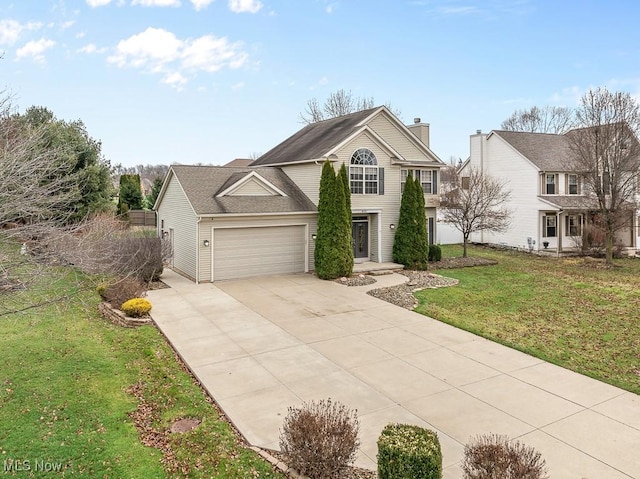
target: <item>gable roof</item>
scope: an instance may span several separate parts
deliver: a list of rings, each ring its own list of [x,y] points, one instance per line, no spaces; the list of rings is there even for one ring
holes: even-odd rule
[[[200,166],[172,165],[168,175],[175,175],[197,216],[220,214],[257,214],[303,212],[316,212],[316,207],[312,202],[284,172],[277,168],[245,168],[214,166]],[[234,184],[241,182],[245,176],[256,174],[287,195],[243,196],[217,196]]]
[[[493,130],[493,133],[497,135],[507,142],[542,171],[573,171],[570,146],[568,140],[564,135],[543,133],[538,133],[520,132],[500,130]]]
[[[317,159],[332,149],[346,138],[354,133],[364,120],[383,107],[377,107],[314,123],[308,125],[261,156],[253,162],[252,166],[263,166]]]

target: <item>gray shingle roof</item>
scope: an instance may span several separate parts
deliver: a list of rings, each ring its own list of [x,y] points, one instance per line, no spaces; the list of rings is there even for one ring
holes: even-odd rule
[[[552,171],[556,172],[573,171],[570,146],[568,141],[564,135],[541,133],[515,132],[514,131],[494,130],[493,132],[502,138],[529,160],[542,171]]]
[[[197,215],[228,213],[243,214],[254,213],[258,214],[288,212],[315,212],[316,208],[313,203],[283,171],[278,168],[246,168],[211,166],[197,166],[175,165],[171,168],[178,179]],[[237,181],[254,171],[286,194],[288,197],[276,196],[225,196],[220,198],[216,196]]]
[[[598,207],[596,199],[588,196],[578,195],[546,195],[539,198],[564,209],[571,210],[595,209]]]
[[[306,126],[290,137],[261,156],[253,162],[252,167],[310,160],[319,158],[357,130],[357,125],[381,107],[378,107],[346,115],[310,124]]]

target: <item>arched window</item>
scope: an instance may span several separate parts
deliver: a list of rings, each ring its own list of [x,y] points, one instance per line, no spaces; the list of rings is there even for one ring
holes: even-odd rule
[[[349,170],[350,180],[350,189],[352,194],[378,194],[378,164],[375,155],[369,149],[361,148],[354,152],[351,158]]]

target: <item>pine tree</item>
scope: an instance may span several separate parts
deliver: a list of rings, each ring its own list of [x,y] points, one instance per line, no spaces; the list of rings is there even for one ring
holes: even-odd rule
[[[130,209],[142,209],[142,203],[143,201],[140,183],[140,176],[136,174],[132,175],[120,175],[120,185],[118,207],[118,215],[126,215]]]

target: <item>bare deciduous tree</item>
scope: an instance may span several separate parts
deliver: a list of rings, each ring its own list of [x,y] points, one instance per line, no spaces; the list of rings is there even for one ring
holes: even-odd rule
[[[501,127],[503,130],[527,132],[562,134],[570,129],[574,122],[572,109],[565,107],[547,106],[542,108],[534,106],[529,109],[515,111],[509,118],[502,122]]]
[[[331,93],[322,105],[317,98],[313,98],[308,101],[304,112],[300,113],[300,119],[302,123],[309,124],[315,123],[324,120],[341,116],[375,107],[375,105],[373,97],[354,97],[351,91],[342,89]],[[389,104],[385,104],[395,116],[400,116],[400,111],[391,107]]]
[[[46,135],[44,128],[34,128],[27,132],[21,131],[12,119],[3,114],[0,120],[0,225],[15,222],[31,224],[36,223],[45,223],[62,219],[71,204],[77,200],[80,194],[72,174],[72,166],[67,162],[60,160],[66,156],[65,145],[45,149],[41,148],[42,142]]]
[[[598,210],[597,223],[604,229],[606,258],[608,264],[612,264],[615,236],[618,231],[631,225],[636,205],[637,184],[640,179],[640,143],[636,135],[640,130],[640,108],[634,98],[627,92],[611,92],[604,88],[598,88],[587,92],[581,99],[580,104],[576,111],[576,119],[580,127],[566,134],[572,153],[573,168],[582,174],[586,188],[597,200]]]
[[[450,224],[463,234],[463,257],[467,257],[467,247],[470,235],[475,232],[483,231],[500,232],[507,230],[510,224],[511,211],[507,206],[510,196],[510,191],[506,190],[506,183],[490,176],[475,167],[471,167],[464,173],[464,180],[458,175],[457,182],[457,187],[452,189],[442,197],[441,204],[444,221]]]

